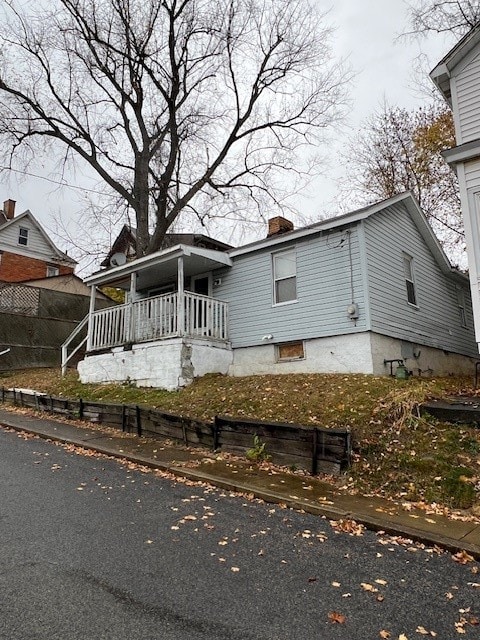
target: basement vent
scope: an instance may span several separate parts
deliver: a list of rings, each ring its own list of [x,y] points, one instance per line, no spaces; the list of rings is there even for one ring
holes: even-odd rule
[[[277,361],[280,362],[287,361],[305,359],[304,350],[304,344],[302,340],[298,342],[294,342],[281,344],[277,345]]]

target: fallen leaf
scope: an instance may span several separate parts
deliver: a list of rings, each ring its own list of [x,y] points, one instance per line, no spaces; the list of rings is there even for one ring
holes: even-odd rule
[[[466,564],[473,561],[474,559],[473,557],[464,550],[462,550],[452,556],[454,561],[461,564]]]
[[[241,570],[237,567],[231,567],[231,571],[234,572],[238,572]]]
[[[342,614],[338,612],[334,611],[333,611],[328,614],[328,618],[330,622],[335,623],[344,624],[346,620],[346,617]]]
[[[331,526],[338,532],[344,532],[350,535],[361,536],[364,534],[365,529],[364,525],[360,524],[353,520],[347,519],[346,520],[330,521]]]
[[[379,591],[374,586],[368,583],[361,583],[362,588],[366,591],[376,593]]]
[[[389,631],[385,630],[381,630],[379,633],[380,638],[381,638],[384,640],[386,640],[391,637],[391,633]]]
[[[417,626],[416,631],[418,633],[422,635],[431,635],[431,632],[426,629],[422,626]]]

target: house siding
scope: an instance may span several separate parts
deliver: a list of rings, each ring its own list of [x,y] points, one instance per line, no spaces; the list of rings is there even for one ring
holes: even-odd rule
[[[466,188],[471,189],[480,190],[480,162],[478,159],[465,163],[464,167]]]
[[[54,255],[52,249],[47,242],[34,223],[26,215],[5,228],[0,228],[0,249],[18,250],[21,253],[26,253],[38,258],[51,259],[59,257]],[[20,228],[28,229],[28,243],[26,246],[18,243],[19,231]]]
[[[477,106],[480,102],[480,54],[477,52],[460,70],[456,72],[454,82],[458,112],[458,119],[460,139],[456,143],[461,144],[466,143],[479,137],[480,123],[480,111]]]
[[[230,338],[233,348],[264,344],[263,336],[272,335],[272,344],[333,335],[353,333],[366,330],[362,269],[360,257],[359,240],[356,225],[331,232],[316,235],[270,248],[266,248],[233,258],[233,268],[216,273],[214,278],[221,277],[221,284],[215,287],[214,296],[229,302]],[[297,302],[273,306],[272,253],[292,248],[296,249]],[[347,315],[347,307],[352,302],[351,285],[352,275],[355,301],[359,307],[359,319],[354,323]]]
[[[365,228],[371,323],[372,331],[418,344],[475,357],[477,352],[472,332],[473,318],[470,293],[467,280],[461,286],[464,292],[468,327],[462,327],[457,299],[458,280],[443,273],[437,261],[426,245],[415,224],[403,205],[397,205],[365,220]],[[413,257],[414,276],[417,307],[408,304],[403,262],[404,253]]]

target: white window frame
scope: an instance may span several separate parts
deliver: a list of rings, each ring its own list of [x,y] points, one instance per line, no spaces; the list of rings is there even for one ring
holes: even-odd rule
[[[460,321],[461,327],[467,328],[468,326],[466,310],[465,293],[465,289],[459,285],[456,286],[457,304],[459,311]]]
[[[20,227],[19,230],[18,240],[18,244],[22,246],[28,246],[28,243],[29,229],[24,227]]]
[[[407,298],[407,303],[414,308],[418,308],[417,293],[415,279],[414,258],[408,254],[404,252],[403,255],[403,268],[406,288]],[[413,303],[410,299],[411,295],[410,296],[411,291],[413,294]],[[411,289],[408,288],[410,284]]]
[[[60,272],[59,267],[52,265],[47,265],[46,270],[46,278],[58,276]]]
[[[273,306],[279,306],[291,304],[297,302],[297,278],[296,255],[296,251],[295,247],[290,249],[278,252],[272,254],[272,286]],[[276,268],[275,270],[276,259],[283,256],[289,255],[293,255],[294,259],[293,261],[295,265],[295,274],[282,277],[276,277]],[[295,297],[291,299],[279,302],[277,299],[277,283],[294,277],[295,281]]]

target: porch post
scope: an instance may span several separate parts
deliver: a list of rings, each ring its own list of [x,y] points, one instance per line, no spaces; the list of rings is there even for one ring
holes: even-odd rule
[[[183,256],[178,257],[178,323],[177,330],[179,336],[183,336],[185,332],[185,306],[184,283],[184,265]]]
[[[87,353],[92,350],[93,336],[93,314],[95,310],[96,294],[97,289],[95,283],[91,287],[90,299],[89,312],[88,324],[87,337]]]
[[[129,308],[129,313],[128,336],[128,342],[134,342],[135,334],[135,329],[134,306],[134,302],[136,298],[136,283],[137,273],[133,272],[131,275],[130,280]]]

